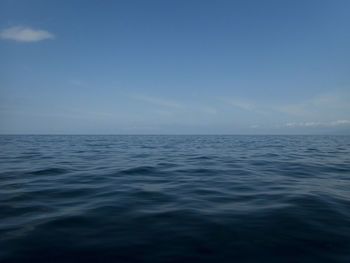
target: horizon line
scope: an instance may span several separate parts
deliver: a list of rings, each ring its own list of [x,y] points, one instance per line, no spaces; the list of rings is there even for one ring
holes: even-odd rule
[[[232,134],[228,133],[220,134],[221,133],[213,134],[199,134],[191,133],[187,134],[183,133],[175,134],[167,133],[153,134],[139,133],[141,134],[136,133],[128,134],[124,133],[116,134],[107,134],[99,133],[97,134],[91,133],[84,134],[76,133],[24,133],[0,133],[0,136],[350,136],[350,134],[335,133],[321,134],[309,133],[301,134],[303,133],[297,134],[298,133],[282,134],[241,134],[237,133],[237,134],[232,133]]]

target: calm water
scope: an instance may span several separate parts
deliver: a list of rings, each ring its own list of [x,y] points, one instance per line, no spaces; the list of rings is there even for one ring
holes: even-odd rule
[[[342,136],[0,136],[0,262],[294,262],[350,262],[350,137]]]

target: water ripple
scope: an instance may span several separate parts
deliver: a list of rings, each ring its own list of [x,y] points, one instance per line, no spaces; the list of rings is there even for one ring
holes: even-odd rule
[[[231,262],[350,262],[350,137],[344,136],[0,136],[1,149],[0,154],[0,262]]]

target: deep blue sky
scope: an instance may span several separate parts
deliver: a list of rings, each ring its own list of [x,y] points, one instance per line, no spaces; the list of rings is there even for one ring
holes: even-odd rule
[[[350,133],[350,1],[345,0],[313,1],[303,0],[249,1],[189,1],[131,1],[27,1],[9,0],[0,2],[0,133],[131,134],[247,134],[324,133]]]

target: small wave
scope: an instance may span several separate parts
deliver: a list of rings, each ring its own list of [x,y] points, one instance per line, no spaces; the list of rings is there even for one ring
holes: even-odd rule
[[[1,169],[0,204],[0,262],[169,262],[325,262],[348,263],[350,247],[350,200],[349,196],[350,150],[344,146],[350,145],[350,137],[258,136],[40,136],[30,137],[22,136],[20,140],[7,140],[6,152],[0,160]]]
[[[33,171],[27,172],[27,174],[32,175],[55,175],[64,174],[68,172],[66,169],[58,168],[47,168],[45,169],[41,169]]]
[[[131,168],[123,170],[119,172],[120,174],[133,175],[146,175],[151,174],[155,172],[157,172],[156,171],[155,167],[151,166],[138,166],[140,167]]]

